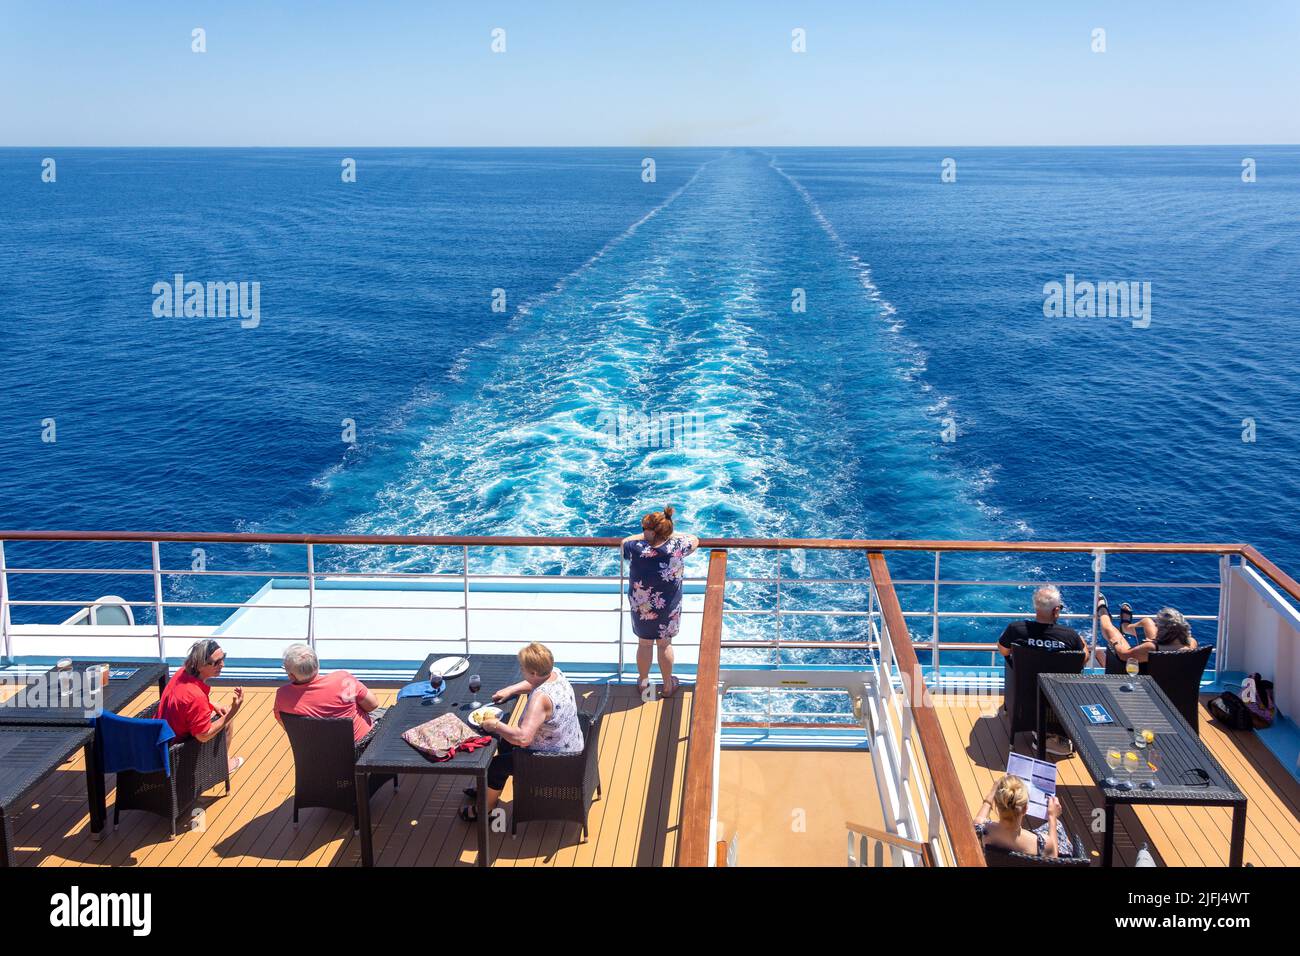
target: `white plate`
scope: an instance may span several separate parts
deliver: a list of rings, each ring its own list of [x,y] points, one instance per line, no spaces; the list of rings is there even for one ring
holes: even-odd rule
[[[500,718],[503,712],[501,708],[493,705],[488,705],[479,708],[471,713],[467,719],[470,724],[475,727],[481,727],[481,722],[489,716]]]
[[[463,673],[469,669],[469,660],[462,656],[443,657],[433,662],[430,668],[430,672],[441,672],[444,678],[453,678]]]

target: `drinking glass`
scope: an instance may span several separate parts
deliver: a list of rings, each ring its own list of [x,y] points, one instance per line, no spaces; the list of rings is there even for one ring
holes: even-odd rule
[[[1124,768],[1125,772],[1131,775],[1139,771],[1141,764],[1139,756],[1136,752],[1131,750],[1124,753]]]
[[[59,660],[56,665],[57,675],[57,691],[61,702],[71,696],[72,684],[72,659],[65,658]]]
[[[1126,662],[1125,667],[1125,673],[1129,676],[1129,681],[1121,686],[1121,690],[1131,692],[1135,690],[1136,688],[1132,681],[1132,677],[1136,676],[1139,672],[1139,663],[1130,657]]]
[[[1108,749],[1105,756],[1107,765],[1110,771],[1109,775],[1104,782],[1107,787],[1114,787],[1118,786],[1118,781],[1115,774],[1121,767],[1123,763],[1123,754],[1120,750],[1114,749]]]
[[[442,693],[444,681],[442,673],[438,671],[432,671],[429,676],[429,680],[431,691],[435,696]]]
[[[475,699],[471,702],[470,706],[472,710],[477,710],[481,705],[480,701],[476,698],[481,687],[481,676],[478,674],[471,674],[468,680],[468,688]]]

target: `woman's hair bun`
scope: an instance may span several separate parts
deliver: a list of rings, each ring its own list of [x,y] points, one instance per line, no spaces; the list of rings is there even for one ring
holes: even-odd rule
[[[660,541],[665,540],[673,535],[674,529],[672,518],[674,508],[670,505],[665,507],[664,511],[646,514],[642,520],[642,530],[652,537],[653,541]]]

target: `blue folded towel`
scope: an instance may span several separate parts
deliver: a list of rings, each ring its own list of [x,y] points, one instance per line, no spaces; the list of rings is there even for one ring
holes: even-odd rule
[[[434,696],[432,687],[429,681],[425,680],[411,683],[401,688],[397,696],[398,700],[410,697],[425,697]],[[446,686],[444,682],[443,689],[444,691]]]
[[[126,770],[148,773],[161,771],[170,776],[168,742],[176,736],[166,720],[125,718],[105,711],[96,721],[95,747],[102,767],[106,773],[115,773]]]

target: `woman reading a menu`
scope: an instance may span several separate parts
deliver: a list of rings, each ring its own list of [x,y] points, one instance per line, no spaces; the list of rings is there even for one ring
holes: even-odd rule
[[[1021,778],[1007,773],[997,781],[983,802],[973,822],[982,845],[1043,857],[1074,856],[1074,851],[1061,819],[1061,804],[1054,795],[1049,797],[1047,805],[1048,820],[1034,831],[1023,829],[1023,824],[1029,802],[1029,788]]]

